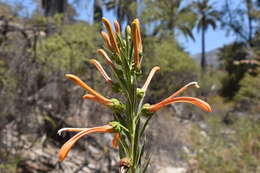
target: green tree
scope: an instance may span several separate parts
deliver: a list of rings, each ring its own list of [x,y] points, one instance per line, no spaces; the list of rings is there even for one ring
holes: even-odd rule
[[[53,73],[53,70],[68,71],[82,70],[82,65],[86,65],[83,63],[86,62],[88,58],[91,58],[95,53],[94,46],[98,45],[98,41],[102,41],[97,39],[97,33],[95,32],[96,28],[94,25],[90,26],[83,23],[79,23],[72,25],[62,25],[60,33],[56,33],[52,35],[41,40],[37,47],[37,61],[42,64],[43,64],[47,72]]]
[[[103,16],[103,14],[102,5],[103,5],[101,0],[95,0],[94,3],[94,22],[96,23],[100,22]]]
[[[245,47],[245,43],[239,42],[240,43],[236,42],[232,44],[225,46],[221,48],[218,55],[220,60],[222,61],[221,68],[225,70],[228,74],[223,80],[223,87],[221,91],[221,94],[226,97],[231,99],[236,93],[239,89],[240,87],[239,82],[243,77],[245,73],[247,70],[247,65],[245,64],[240,64],[234,63],[246,59],[247,55],[247,53]]]
[[[149,0],[145,0],[144,3],[146,8],[144,9],[143,16],[146,23],[150,24],[155,25],[153,32],[152,36],[153,35],[161,34],[167,31],[173,36],[176,36],[177,31],[178,31],[183,34],[183,35],[191,38],[194,39],[192,32],[192,27],[193,29],[195,22],[194,24],[195,17],[194,13],[190,10],[190,5],[185,5],[183,4],[184,0],[163,0],[159,1]]]
[[[202,47],[201,66],[204,72],[206,69],[207,61],[206,63],[205,48],[205,36],[206,32],[210,25],[214,30],[216,27],[216,23],[219,17],[219,13],[213,8],[213,5],[209,4],[209,0],[200,0],[194,3],[193,4],[194,8],[193,9],[197,16],[197,27],[198,31],[201,31]]]
[[[248,46],[248,43],[244,41],[239,42],[235,42],[229,45],[220,48],[218,55],[219,58],[222,62],[220,68],[228,73],[222,82],[223,83],[223,87],[221,91],[222,95],[230,99],[234,96],[238,94],[237,92],[242,92],[240,87],[247,88],[242,85],[249,84],[252,77],[252,81],[259,75],[260,71],[260,54],[259,50],[260,44],[260,35],[257,31],[254,37],[251,42],[253,46]],[[243,76],[247,73],[247,77]],[[250,86],[247,87],[250,88]]]
[[[227,29],[227,33],[233,32],[231,33],[233,33],[239,38],[246,42],[249,46],[253,46],[252,43],[253,38],[257,28],[260,25],[257,25],[257,21],[259,21],[260,14],[259,9],[259,1],[253,0],[242,0],[238,1],[239,5],[238,6],[234,6],[230,0],[225,0],[225,3],[221,12],[221,17],[220,19],[222,27]]]
[[[236,94],[234,98],[237,104],[237,108],[242,111],[247,111],[251,113],[251,114],[256,113],[256,114],[259,112],[260,108],[260,94],[258,90],[260,87],[260,74],[254,76],[247,74],[240,80],[240,86],[241,86],[239,90]]]

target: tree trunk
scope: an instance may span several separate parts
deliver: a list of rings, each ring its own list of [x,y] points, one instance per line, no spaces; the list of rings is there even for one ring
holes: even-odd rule
[[[46,17],[51,16],[53,16],[57,13],[63,13],[65,12],[66,4],[67,4],[67,0],[42,0],[41,3],[43,10],[45,18]]]
[[[253,4],[252,0],[245,0],[246,7],[248,20],[248,41],[251,47],[253,45],[251,45],[252,43],[252,39],[253,27],[252,23],[253,19],[252,13],[253,9]]]
[[[203,17],[202,21],[203,19],[202,23],[203,21],[202,26],[203,24],[202,29],[202,33],[201,31],[202,35],[201,34],[202,37],[202,52],[201,63],[201,67],[204,73],[206,70],[206,64],[207,66],[206,62],[205,49],[205,21]]]
[[[252,17],[250,16],[248,17],[249,27],[249,34],[248,38],[249,36],[249,42],[251,46],[252,43],[252,32],[253,28],[252,21]]]

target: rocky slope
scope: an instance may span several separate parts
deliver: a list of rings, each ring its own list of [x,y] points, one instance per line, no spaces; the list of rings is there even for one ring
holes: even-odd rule
[[[72,134],[65,133],[60,137],[55,133],[58,128],[52,120],[40,115],[31,115],[30,120],[24,130],[20,128],[16,121],[10,121],[5,127],[1,129],[2,147],[8,155],[16,159],[16,168],[4,167],[0,167],[1,172],[33,173],[40,172],[48,172],[52,173],[63,172],[67,173],[76,172],[88,173],[95,172],[118,172],[118,160],[117,151],[111,148],[112,135],[108,134],[97,134],[91,135],[80,140],[69,154],[65,161],[58,162],[57,154],[61,146]],[[152,159],[149,171],[151,173],[165,173],[169,172],[184,173],[187,169],[187,165],[182,156],[181,151],[188,151],[189,136],[188,132],[191,127],[191,122],[178,118],[175,110],[172,106],[155,115],[149,126],[147,149],[151,151],[152,155]],[[87,127],[99,124],[103,124],[111,119],[110,113],[105,109],[87,101],[83,101],[82,108],[73,115],[67,116],[64,120],[67,124],[73,127]],[[11,163],[7,159],[4,163]]]

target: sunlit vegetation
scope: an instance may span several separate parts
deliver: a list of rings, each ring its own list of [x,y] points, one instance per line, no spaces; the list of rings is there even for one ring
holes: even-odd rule
[[[213,108],[213,114],[205,114],[188,105],[182,106],[174,105],[162,112],[156,113],[161,115],[154,120],[171,127],[173,131],[179,132],[183,122],[187,123],[192,127],[187,129],[185,135],[186,142],[180,143],[188,147],[188,151],[182,160],[175,160],[175,152],[183,153],[180,146],[169,146],[166,141],[156,141],[157,134],[149,134],[148,138],[154,138],[151,146],[167,151],[173,161],[168,163],[189,163],[192,159],[196,164],[186,168],[192,173],[254,173],[260,171],[260,121],[260,97],[259,93],[260,85],[260,24],[260,0],[239,0],[239,5],[234,5],[232,0],[225,0],[216,7],[216,0],[196,0],[192,1],[180,0],[165,0],[161,1],[151,0],[138,1],[134,0],[119,1],[113,0],[94,0],[92,4],[86,4],[82,1],[56,1],[50,0],[32,1],[37,7],[29,14],[25,14],[28,4],[24,4],[17,0],[11,4],[7,1],[0,1],[0,147],[0,172],[17,172],[27,171],[35,163],[43,167],[37,168],[39,172],[58,171],[62,169],[57,162],[44,163],[41,156],[33,158],[27,154],[37,146],[42,149],[50,149],[53,153],[53,158],[57,158],[55,151],[68,139],[67,135],[63,138],[56,135],[57,129],[67,126],[80,127],[86,124],[96,125],[97,122],[106,122],[111,119],[107,110],[94,103],[87,102],[79,99],[83,92],[65,80],[64,74],[69,73],[77,74],[85,81],[100,92],[113,97],[110,86],[103,87],[104,82],[89,61],[92,57],[101,60],[101,56],[95,52],[97,48],[102,48],[103,43],[99,31],[103,30],[101,23],[101,17],[107,15],[104,9],[114,12],[113,14],[122,24],[122,28],[130,21],[138,17],[142,23],[143,53],[144,57],[142,70],[143,82],[153,66],[161,66],[161,71],[156,74],[151,82],[150,93],[146,96],[146,101],[153,103],[168,96],[174,91],[191,81],[198,81],[200,89],[191,89],[185,94],[204,98]],[[228,36],[237,36],[235,41],[218,49],[216,66],[210,66],[207,62],[210,57],[203,53],[203,45],[200,63],[195,62],[178,39],[180,34],[189,39],[198,41],[195,32],[200,31],[201,37],[207,38],[206,34],[210,28],[225,30]],[[95,146],[105,154],[95,158],[88,147],[85,160],[91,152],[92,159],[101,160],[106,163],[90,171],[116,172],[118,168],[112,156],[113,150],[105,143],[101,143],[99,138],[89,137],[91,147]],[[83,13],[85,8],[90,9],[93,20],[89,21],[79,20],[76,13]],[[82,149],[87,146],[83,142],[77,147],[80,154],[86,152]],[[167,139],[163,132],[164,128],[157,131],[161,136],[157,139]],[[89,167],[88,163],[76,163],[80,167]],[[178,119],[172,125],[169,120]],[[151,173],[156,165],[152,165]]]

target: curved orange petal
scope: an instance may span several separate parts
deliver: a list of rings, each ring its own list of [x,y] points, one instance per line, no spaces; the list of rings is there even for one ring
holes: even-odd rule
[[[85,99],[89,99],[95,101],[96,101],[96,97],[94,95],[90,94],[87,94],[82,97]]]
[[[73,81],[73,82],[77,84],[92,94],[101,100],[103,100],[105,102],[110,103],[110,100],[106,98],[100,94],[96,92],[96,91],[91,88],[84,82],[78,77],[72,74],[66,74],[65,76],[69,79]]]
[[[101,126],[92,128],[82,131],[74,136],[65,143],[61,148],[58,154],[59,160],[62,161],[64,160],[68,153],[77,141],[84,136],[89,134],[92,133],[98,132],[101,133],[105,133],[109,132],[107,133],[113,132],[113,127],[109,125],[103,125],[105,126]]]
[[[94,59],[92,59],[91,58],[90,63],[94,64],[96,68],[97,68],[100,73],[104,78],[106,81],[107,82],[112,83],[112,80],[111,79],[107,74],[100,63],[96,60]]]
[[[83,96],[84,99],[88,99],[99,103],[104,105],[108,105],[112,103],[111,101],[106,102],[108,101],[104,101],[98,98],[91,94],[87,94]]]
[[[150,106],[148,109],[150,112],[155,112],[163,107],[164,107],[170,104],[175,103],[190,103],[195,105],[203,110],[207,112],[212,112],[212,110],[209,104],[206,102],[198,98],[192,97],[176,97],[174,98],[168,98],[156,104]]]
[[[118,149],[118,145],[120,138],[120,134],[119,133],[115,133],[114,136],[113,140],[112,141],[112,147],[116,149],[117,147]]]
[[[152,68],[151,72],[150,72],[146,81],[142,88],[142,90],[146,91],[151,81],[151,80],[153,77],[155,73],[156,72],[160,70],[160,67],[156,66]]]
[[[181,102],[186,103],[190,103],[195,105],[203,110],[207,112],[212,112],[212,109],[210,105],[206,102],[198,98],[192,97],[175,97],[177,98],[173,98],[173,103],[179,103]]]

